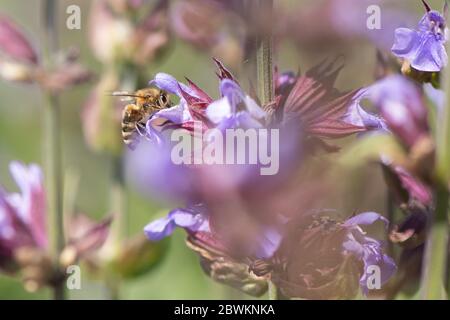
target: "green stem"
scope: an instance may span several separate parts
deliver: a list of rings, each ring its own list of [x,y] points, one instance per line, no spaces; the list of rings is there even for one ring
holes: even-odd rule
[[[425,299],[440,299],[445,298],[445,292],[447,275],[449,227],[448,222],[449,202],[450,162],[450,70],[448,66],[443,72],[443,86],[446,96],[446,104],[443,109],[438,111],[436,130],[436,179],[437,185],[435,190],[436,202],[436,207],[435,212],[431,215],[428,227],[428,235],[426,247],[422,279],[422,297]]]
[[[271,27],[269,27],[268,30],[264,30],[261,34],[259,34],[256,40],[256,62],[257,84],[257,90],[259,98],[263,107],[273,101],[274,97],[273,61],[273,39]],[[273,8],[273,0],[258,0],[255,9],[260,11],[265,18],[268,19],[270,24]],[[275,300],[279,299],[278,289],[272,281],[269,281],[269,300]]]
[[[59,270],[59,256],[65,245],[63,218],[63,179],[62,172],[61,145],[60,108],[58,96],[50,92],[44,92],[47,98],[45,134],[46,148],[48,203],[49,201],[51,248],[56,270]],[[46,0],[44,4],[44,24],[47,41],[47,63],[51,64],[51,57],[58,51],[58,36],[56,23],[57,11],[57,4],[55,0]],[[58,281],[53,285],[54,299],[61,300],[65,298],[65,294],[64,281]]]
[[[436,208],[434,214],[432,214],[429,228],[425,254],[422,282],[422,298],[432,300],[445,299],[445,289],[447,273],[448,239],[448,222],[447,218],[449,195],[446,185],[440,185],[437,187],[436,194]]]
[[[394,224],[396,220],[396,211],[394,202],[394,198],[390,190],[388,189],[387,188],[386,199],[386,208],[388,219],[388,221],[392,224]],[[389,256],[393,257],[394,255],[394,247],[393,242],[389,240],[389,230],[386,231],[386,236],[388,245],[387,250]]]
[[[125,206],[126,190],[123,172],[123,164],[121,156],[112,156],[112,177],[110,195],[110,209],[114,214],[115,219],[112,232],[116,246],[120,246],[120,245],[126,237],[127,233],[127,224],[125,212]]]
[[[257,80],[257,89],[259,98],[263,107],[273,101],[274,95],[273,66],[273,39],[270,28],[258,36],[256,42],[256,58]],[[258,0],[259,4],[258,8],[266,19],[270,18],[273,8],[273,0]]]
[[[111,176],[110,201],[110,209],[114,216],[114,220],[112,226],[110,241],[114,251],[113,256],[117,253],[127,236],[128,230],[128,224],[126,212],[126,187],[124,177],[122,155],[112,155],[111,158],[112,165]],[[120,66],[116,70],[116,71],[121,80],[120,90],[135,91],[138,84],[139,72],[135,67],[128,65]],[[110,295],[110,299],[117,300],[120,296],[120,280],[117,276],[112,274],[107,278],[106,285]]]
[[[268,289],[269,300],[278,300],[278,289],[275,284],[271,281],[269,281],[268,284],[269,288]]]

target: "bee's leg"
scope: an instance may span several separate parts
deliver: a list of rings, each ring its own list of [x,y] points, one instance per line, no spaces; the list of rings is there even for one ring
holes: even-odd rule
[[[143,137],[147,136],[146,127],[144,123],[141,122],[137,122],[139,123],[136,123],[136,130],[140,136],[145,136]]]

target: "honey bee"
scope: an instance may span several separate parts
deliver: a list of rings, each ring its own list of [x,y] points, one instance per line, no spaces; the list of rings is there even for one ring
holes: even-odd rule
[[[145,129],[147,120],[157,111],[170,107],[170,101],[169,96],[165,91],[154,88],[144,88],[133,93],[122,91],[117,91],[112,93],[113,96],[123,97],[132,101],[132,102],[124,107],[122,115],[122,121],[121,125],[122,129],[122,135],[124,143],[130,148],[134,148],[140,136],[146,136]]]

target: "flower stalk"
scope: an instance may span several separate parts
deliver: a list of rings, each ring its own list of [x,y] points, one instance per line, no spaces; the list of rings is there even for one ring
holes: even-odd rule
[[[272,101],[274,97],[273,65],[273,40],[271,27],[268,27],[268,29],[257,37],[256,44],[256,59],[257,81],[258,95],[261,101],[263,107]],[[267,20],[272,16],[273,6],[273,0],[259,0],[258,8]]]
[[[450,171],[450,110],[449,106],[450,96],[450,68],[446,67],[443,71],[443,88],[445,89],[446,103],[437,118],[436,145],[436,159],[437,185],[435,191],[436,209],[429,222],[429,228],[427,241],[422,279],[422,298],[427,299],[446,299],[445,289],[447,276],[449,228],[448,218],[449,210],[449,193]]]
[[[63,186],[61,146],[61,122],[59,98],[55,93],[45,91],[46,105],[45,109],[46,115],[45,131],[46,151],[46,158],[47,182],[50,223],[49,227],[50,231],[52,255],[55,265],[55,270],[59,269],[59,257],[63,249],[65,244],[63,220]],[[56,23],[57,11],[57,7],[56,0],[46,0],[44,4],[44,25],[47,44],[47,59],[49,64],[52,57],[58,49],[58,35]],[[53,294],[55,300],[61,300],[65,299],[64,281],[56,281],[53,286]]]
[[[272,28],[270,27],[256,37],[256,64],[257,86],[257,92],[263,108],[271,102],[273,101],[274,97],[273,63],[273,43]],[[272,15],[273,9],[273,0],[259,0],[258,3],[257,8],[267,20]],[[279,294],[278,289],[272,281],[269,281],[269,300],[275,300],[279,299]]]
[[[128,229],[128,224],[126,212],[127,195],[124,175],[123,158],[122,154],[112,154],[110,157],[112,166],[111,171],[111,184],[109,197],[110,205],[110,211],[114,213],[114,220],[112,226],[110,241],[114,251],[114,254],[121,246],[127,237]],[[135,67],[131,65],[119,65],[116,71],[121,80],[120,88],[124,90],[132,92],[136,90],[139,85],[139,70]],[[120,280],[116,275],[112,274],[107,277],[106,285],[109,292],[109,298],[113,300],[118,300],[120,297],[120,291],[121,285]]]

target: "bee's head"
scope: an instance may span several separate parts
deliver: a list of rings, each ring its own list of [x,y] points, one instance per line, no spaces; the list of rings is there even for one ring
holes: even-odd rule
[[[160,95],[160,90],[159,90],[155,88],[146,88],[136,91],[136,100],[137,104],[144,105],[154,105],[157,103],[159,95]]]

